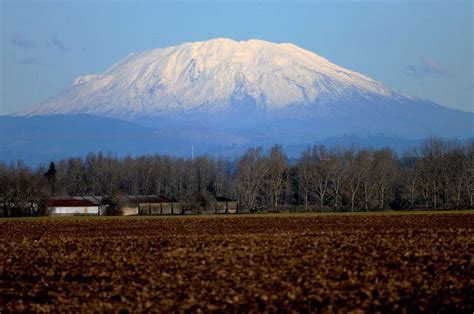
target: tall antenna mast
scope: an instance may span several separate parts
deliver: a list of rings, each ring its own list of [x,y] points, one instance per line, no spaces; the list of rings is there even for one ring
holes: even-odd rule
[[[194,159],[194,146],[192,143],[192,153],[191,151],[192,155],[192,157],[191,155],[193,161]]]

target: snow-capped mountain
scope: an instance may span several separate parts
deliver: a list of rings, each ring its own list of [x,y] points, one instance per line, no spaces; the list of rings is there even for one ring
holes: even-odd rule
[[[11,160],[18,158],[38,160],[41,153],[42,160],[100,150],[116,152],[120,154],[160,153],[186,155],[192,145],[197,152],[224,155],[240,154],[247,146],[281,144],[295,157],[308,145],[332,139],[343,138],[346,145],[350,142],[356,145],[391,145],[399,150],[407,145],[431,135],[464,138],[474,137],[474,114],[450,109],[429,101],[417,99],[393,90],[368,77],[341,67],[320,56],[291,44],[276,44],[260,40],[236,41],[228,39],[215,39],[209,41],[189,43],[131,54],[101,73],[79,77],[61,93],[44,103],[19,113],[14,117],[0,117],[0,158]]]
[[[367,97],[380,96],[387,97],[402,96],[391,91],[382,84],[363,75],[343,68],[313,53],[288,43],[277,44],[261,40],[236,41],[228,39],[215,39],[209,41],[189,43],[131,54],[101,73],[79,77],[63,92],[45,103],[24,112],[25,115],[69,114],[82,113],[118,117],[145,116],[170,113],[201,112],[216,112],[230,109],[237,110],[242,106],[251,102],[257,109],[276,110],[293,105],[314,105],[356,95]]]

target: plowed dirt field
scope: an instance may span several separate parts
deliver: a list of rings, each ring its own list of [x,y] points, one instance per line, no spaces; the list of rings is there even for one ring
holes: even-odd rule
[[[391,312],[395,311],[470,312],[474,309],[474,214],[383,215],[291,215],[187,218],[121,218],[115,219],[85,218],[0,221],[0,312],[16,311],[95,312],[127,310],[131,312],[208,311],[254,312],[261,311],[298,312],[319,311],[328,312],[357,310]]]

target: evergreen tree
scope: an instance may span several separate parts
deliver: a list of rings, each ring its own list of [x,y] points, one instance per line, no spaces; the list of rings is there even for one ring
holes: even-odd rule
[[[56,191],[56,176],[57,172],[54,161],[53,163],[52,161],[49,166],[49,167],[48,171],[44,174],[46,179],[47,179],[52,194],[54,195]]]

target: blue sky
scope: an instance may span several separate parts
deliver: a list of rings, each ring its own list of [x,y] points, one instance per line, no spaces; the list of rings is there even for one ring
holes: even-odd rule
[[[284,2],[264,1],[232,2],[228,1],[210,2],[186,1],[182,2],[82,1],[16,1],[0,0],[1,22],[0,114],[8,114],[39,103],[56,94],[78,76],[102,71],[131,52],[220,37],[226,37],[238,40],[254,38],[277,42],[290,42],[327,58],[334,63],[369,76],[392,88],[420,98],[428,99],[449,107],[466,111],[474,111],[473,54],[473,1],[450,1],[440,2],[418,1],[381,1],[375,2],[343,1],[323,2],[317,1]]]

